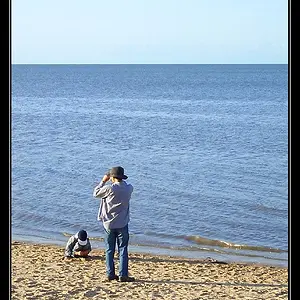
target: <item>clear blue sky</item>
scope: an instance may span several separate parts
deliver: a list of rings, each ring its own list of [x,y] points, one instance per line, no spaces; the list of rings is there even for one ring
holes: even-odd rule
[[[288,22],[288,0],[100,0],[11,0],[11,60],[13,64],[39,63],[76,64],[95,64],[166,63],[224,64],[233,63],[271,63],[288,64]]]

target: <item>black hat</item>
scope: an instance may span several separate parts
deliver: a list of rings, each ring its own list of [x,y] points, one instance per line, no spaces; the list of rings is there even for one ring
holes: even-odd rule
[[[124,169],[120,166],[116,166],[118,167],[114,167],[110,169],[110,173],[109,171],[111,177],[114,177],[120,179],[126,179],[129,177],[124,174]]]
[[[83,246],[87,244],[87,232],[84,230],[80,230],[77,235],[78,239],[78,243]]]

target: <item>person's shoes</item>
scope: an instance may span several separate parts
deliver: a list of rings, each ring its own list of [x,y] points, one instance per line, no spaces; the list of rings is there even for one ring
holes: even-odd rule
[[[120,276],[119,278],[119,282],[131,282],[135,281],[135,278],[134,277],[124,276]]]
[[[107,282],[114,281],[112,280],[117,280],[120,278],[116,275],[112,276],[107,276],[105,280]]]

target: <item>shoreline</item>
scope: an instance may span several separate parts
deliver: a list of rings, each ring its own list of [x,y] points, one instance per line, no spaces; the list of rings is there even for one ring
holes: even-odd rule
[[[63,260],[64,246],[45,244],[11,241],[11,293],[12,299],[27,299],[32,298],[55,299],[147,299],[246,299],[288,299],[288,268],[248,263],[230,263],[219,261],[203,259],[191,259],[162,255],[142,254],[129,251],[129,269],[130,275],[135,277],[137,281],[128,283],[110,282],[104,282],[105,276],[105,257],[104,250],[93,248],[88,259],[73,259],[69,261]],[[119,263],[116,259],[116,268]]]
[[[138,245],[133,244],[129,244],[129,251],[141,254],[178,257],[185,259],[200,260],[211,257],[216,260],[223,261],[230,263],[253,264],[257,264],[269,266],[289,268],[288,267],[289,262],[287,260],[272,258],[267,258],[265,257],[252,255],[252,256],[238,254],[221,253],[209,251],[201,251],[183,250],[179,250],[161,247]],[[55,245],[64,247],[67,244],[68,235],[64,241],[61,239],[53,239],[38,237],[31,237],[31,238],[20,236],[15,235],[12,241],[30,243]],[[92,248],[96,250],[103,250],[105,246],[103,242],[90,237],[92,244]]]

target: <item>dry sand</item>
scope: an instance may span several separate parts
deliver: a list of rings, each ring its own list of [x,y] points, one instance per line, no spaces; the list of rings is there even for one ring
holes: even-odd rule
[[[78,258],[67,261],[63,260],[64,248],[60,246],[13,242],[11,242],[11,299],[110,299],[146,299],[177,299],[181,300],[188,299],[231,299],[264,299],[289,299],[288,272],[288,268],[249,264],[226,263],[201,260],[196,260],[144,254],[129,253],[129,269],[130,275],[136,278],[136,282],[122,283],[116,281],[106,282],[104,250],[92,250],[88,259]],[[116,267],[118,267],[118,262],[116,258]]]

